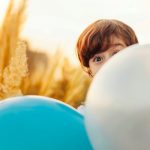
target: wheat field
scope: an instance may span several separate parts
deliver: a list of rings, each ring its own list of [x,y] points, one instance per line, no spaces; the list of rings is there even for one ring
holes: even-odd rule
[[[18,4],[16,9],[15,0],[10,0],[4,19],[0,27],[0,99],[5,101],[5,98],[14,96],[23,95],[38,95],[50,97],[55,98],[64,102],[76,108],[83,102],[84,102],[87,91],[91,81],[89,77],[82,70],[80,66],[72,65],[70,61],[67,57],[63,55],[63,49],[56,50],[55,54],[50,55],[44,52],[44,50],[37,51],[31,48],[32,43],[29,44],[28,39],[23,39],[19,36],[26,18],[25,14],[26,6],[26,0],[21,0],[19,6]]]

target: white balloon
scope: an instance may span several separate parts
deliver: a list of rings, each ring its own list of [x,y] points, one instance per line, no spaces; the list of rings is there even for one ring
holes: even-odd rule
[[[109,145],[106,149],[113,150],[150,150],[150,45],[135,45],[127,48],[115,55],[105,64],[95,76],[91,85],[88,92],[85,110],[85,122],[88,134],[95,150],[101,150],[102,144]]]

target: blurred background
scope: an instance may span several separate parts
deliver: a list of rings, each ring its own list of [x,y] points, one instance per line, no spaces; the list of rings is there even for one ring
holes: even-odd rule
[[[40,95],[52,97],[68,103],[74,107],[78,107],[85,100],[85,96],[91,81],[89,77],[82,70],[79,64],[75,51],[76,42],[80,34],[89,24],[98,19],[108,18],[121,20],[133,28],[135,31],[141,44],[150,42],[149,36],[150,32],[149,28],[150,24],[150,2],[147,0],[86,0],[43,0],[0,0],[0,22],[1,26],[0,33],[0,70],[0,95],[1,99],[12,96],[29,94],[36,95]],[[24,41],[18,44],[18,40]]]

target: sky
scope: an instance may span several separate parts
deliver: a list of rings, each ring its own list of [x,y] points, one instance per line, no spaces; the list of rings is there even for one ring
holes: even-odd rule
[[[69,57],[74,61],[77,59],[75,55],[75,48],[76,42],[81,32],[90,24],[96,20],[101,19],[117,19],[123,21],[134,29],[138,37],[140,43],[150,43],[150,37],[149,39],[150,31],[150,4],[149,0],[28,0],[26,14],[27,18],[22,31],[21,36],[26,38],[30,40],[32,45],[34,48],[43,49],[51,53],[53,51],[58,48],[62,48],[65,54]],[[2,15],[6,7],[9,0],[0,0],[0,14]]]

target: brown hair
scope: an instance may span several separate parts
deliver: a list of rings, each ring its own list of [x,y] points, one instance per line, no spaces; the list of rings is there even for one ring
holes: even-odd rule
[[[78,57],[82,66],[88,68],[89,66],[89,59],[93,57],[96,53],[103,52],[108,48],[111,43],[111,39],[112,35],[114,35],[121,38],[125,43],[127,46],[132,45],[139,42],[138,41],[138,40],[133,29],[124,23],[120,21],[116,20],[102,19],[103,20],[98,20],[93,23],[86,28],[82,33],[79,38],[77,42],[77,51]]]

